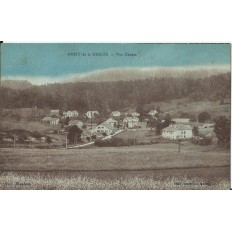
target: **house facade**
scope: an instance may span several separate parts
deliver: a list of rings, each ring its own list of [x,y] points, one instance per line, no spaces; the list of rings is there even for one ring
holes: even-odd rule
[[[64,112],[63,114],[65,118],[70,117],[78,117],[78,112],[76,111],[66,111],[68,112]]]
[[[188,125],[184,125],[180,124],[181,125],[175,125],[171,124],[170,126],[163,129],[162,132],[162,137],[167,139],[171,139],[175,140],[180,139],[189,139],[193,137],[192,131],[192,127]]]
[[[104,123],[108,125],[110,125],[115,128],[116,128],[118,123],[115,119],[111,118],[107,119]]]
[[[79,127],[80,128],[82,128],[84,123],[82,121],[78,120],[70,120],[68,123],[69,126],[71,126],[75,125]]]
[[[52,125],[58,125],[60,120],[59,118],[51,118],[50,123]]]
[[[131,128],[137,125],[139,121],[139,118],[137,117],[127,117],[123,119],[123,124],[124,122],[125,127]]]
[[[96,116],[94,115],[99,115],[99,112],[97,111],[88,111],[86,114],[87,117],[89,118],[93,118]]]
[[[115,129],[109,124],[103,123],[101,124],[100,124],[91,130],[92,133],[102,133],[104,132],[108,135],[114,132]]]
[[[59,116],[59,110],[51,110],[50,115],[53,116]]]
[[[121,115],[122,114],[118,111],[113,111],[111,114],[112,117],[120,117]]]

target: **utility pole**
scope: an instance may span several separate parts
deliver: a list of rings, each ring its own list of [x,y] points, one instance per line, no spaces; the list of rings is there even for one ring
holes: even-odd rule
[[[181,150],[181,141],[182,140],[178,139],[178,150],[179,154]]]
[[[66,132],[66,150],[68,147],[68,141],[67,136],[68,134]]]

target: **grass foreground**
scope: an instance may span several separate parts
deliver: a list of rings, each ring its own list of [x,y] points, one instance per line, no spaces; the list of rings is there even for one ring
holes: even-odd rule
[[[185,177],[179,178],[169,178],[165,180],[160,179],[156,180],[149,178],[148,179],[136,177],[132,178],[123,178],[106,180],[81,176],[68,178],[63,176],[64,177],[54,177],[56,176],[44,177],[39,175],[35,176],[30,176],[22,175],[12,172],[8,173],[2,173],[0,177],[0,189],[9,189],[37,190],[41,190],[45,189],[49,190],[157,190],[166,190],[170,189],[177,190],[183,189],[190,190],[190,189],[211,190],[217,189],[218,190],[228,190],[230,187],[230,181],[225,179],[219,180],[213,183],[206,183],[204,179],[195,178],[189,179]]]

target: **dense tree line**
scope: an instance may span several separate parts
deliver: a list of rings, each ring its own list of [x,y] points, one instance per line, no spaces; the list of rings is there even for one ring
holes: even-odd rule
[[[51,84],[40,86],[35,86],[25,89],[14,89],[3,87],[0,88],[0,108],[13,108],[32,107],[36,106],[39,108],[58,108],[62,110],[76,109],[80,112],[84,112],[88,110],[97,110],[102,112],[106,112],[131,107],[137,107],[154,102],[187,97],[194,101],[201,100],[205,98],[214,99],[220,99],[226,97],[230,97],[230,73],[229,73],[202,78],[173,78],[169,77],[159,78],[153,78],[142,80],[126,81],[108,82],[76,83],[63,83]]]

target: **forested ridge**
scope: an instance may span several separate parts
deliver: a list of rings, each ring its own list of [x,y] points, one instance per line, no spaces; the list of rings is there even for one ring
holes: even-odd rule
[[[169,77],[157,78],[153,78],[142,80],[107,82],[58,83],[39,86],[32,86],[31,88],[23,89],[13,89],[5,87],[0,87],[0,108],[24,108],[37,106],[39,108],[55,108],[63,110],[69,110],[76,109],[80,112],[84,112],[88,110],[97,110],[104,112],[139,106],[155,102],[187,97],[191,100],[198,101],[207,98],[211,100],[216,100],[221,98],[230,97],[230,80],[231,72],[203,78],[175,78]]]

